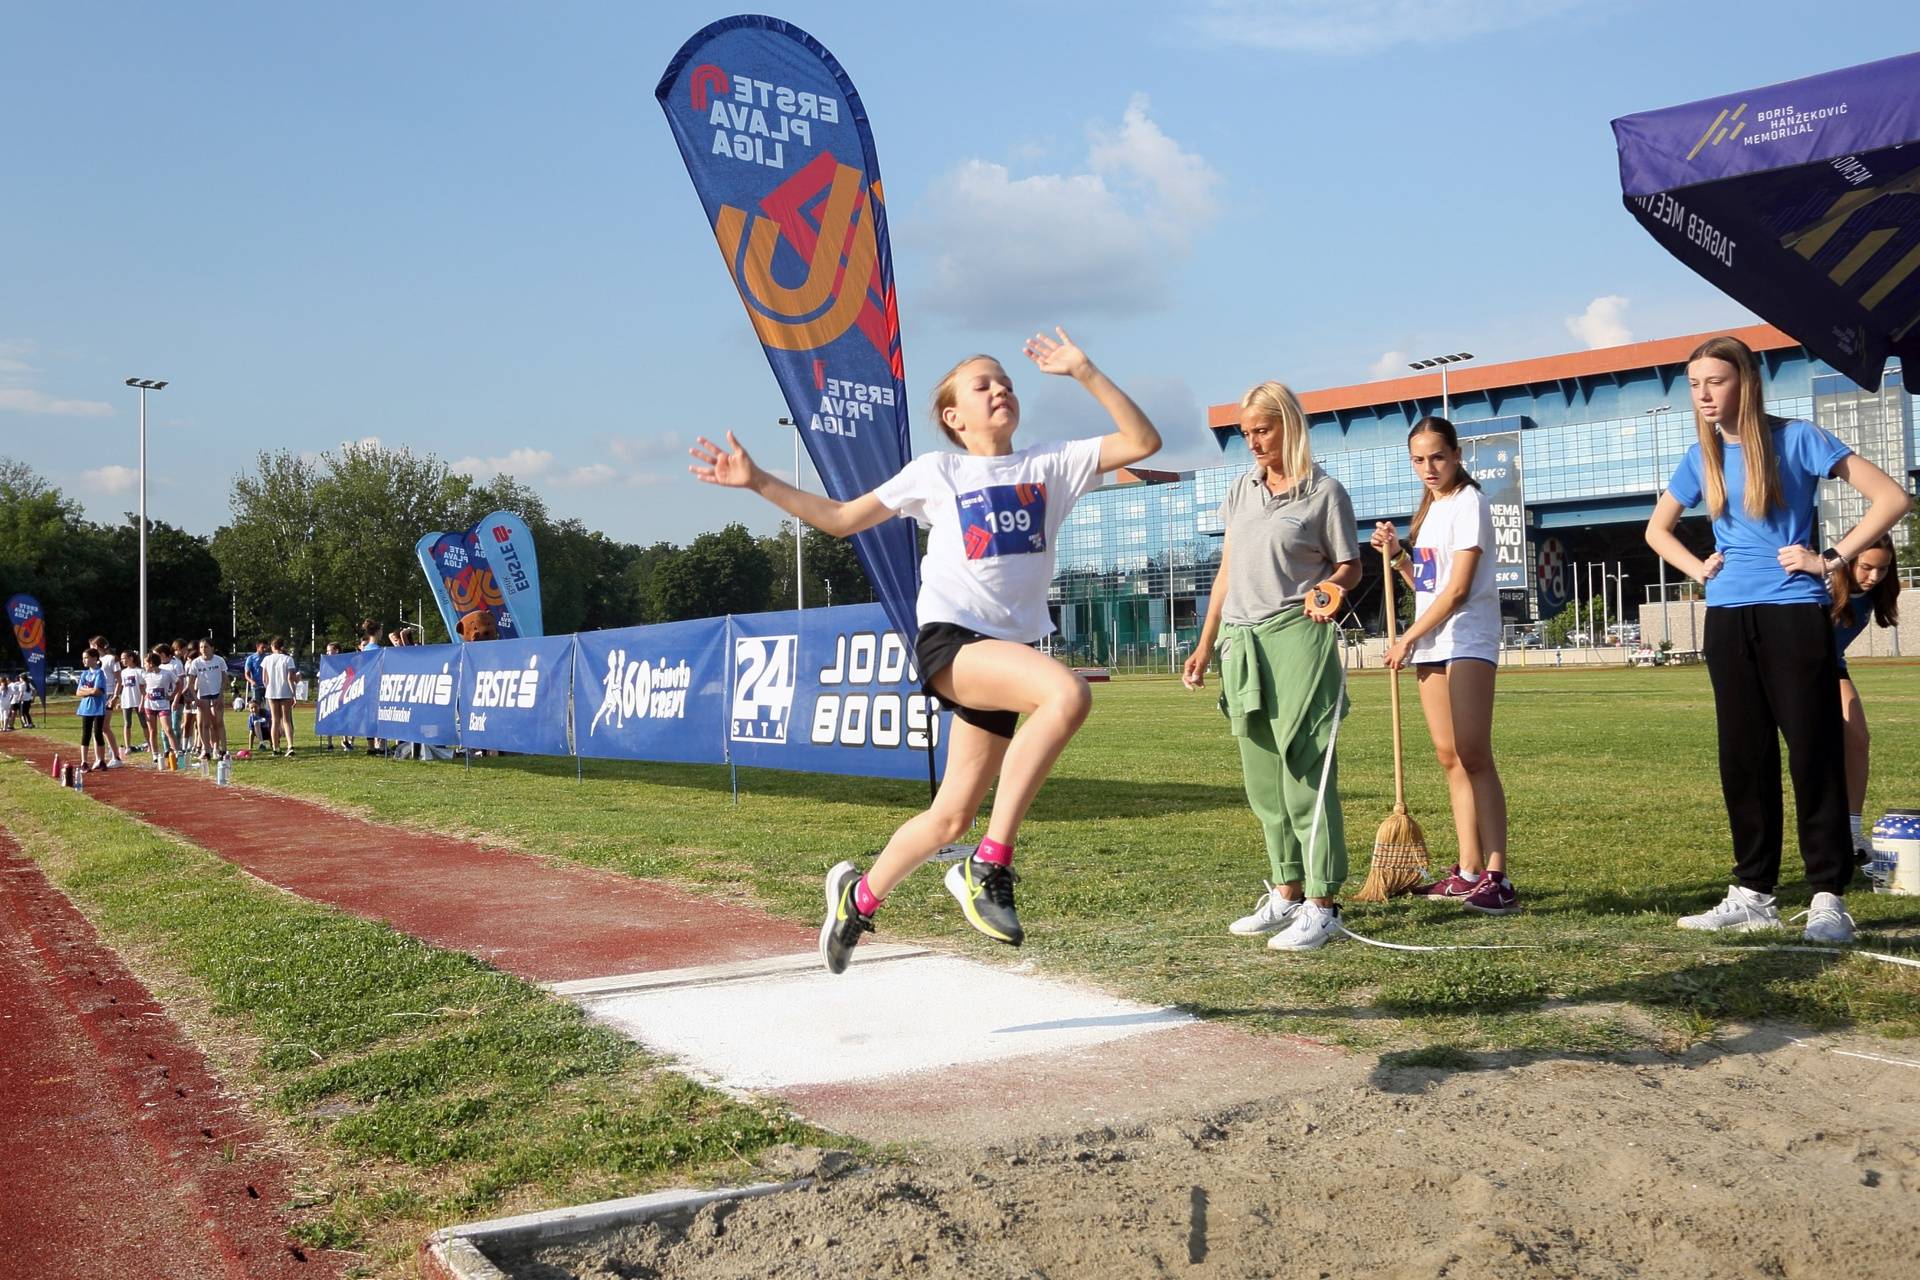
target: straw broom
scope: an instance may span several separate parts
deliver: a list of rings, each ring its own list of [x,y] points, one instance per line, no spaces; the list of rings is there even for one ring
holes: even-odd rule
[[[1430,865],[1422,829],[1408,813],[1404,792],[1404,773],[1401,740],[1401,710],[1397,671],[1390,671],[1390,700],[1392,721],[1395,801],[1393,812],[1379,827],[1367,876],[1361,888],[1351,896],[1353,901],[1382,902],[1390,897],[1407,893],[1423,882]],[[1387,553],[1383,547],[1384,589],[1388,646],[1397,639],[1397,615],[1394,596],[1396,574]]]

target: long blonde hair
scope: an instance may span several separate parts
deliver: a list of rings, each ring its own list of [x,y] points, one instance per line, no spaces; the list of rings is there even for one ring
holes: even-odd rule
[[[1282,437],[1281,458],[1283,471],[1288,478],[1301,482],[1310,475],[1313,465],[1306,415],[1295,393],[1283,383],[1269,380],[1247,390],[1240,403],[1242,425],[1250,414],[1279,422]]]
[[[1744,512],[1757,520],[1784,503],[1772,438],[1771,419],[1764,413],[1760,367],[1754,352],[1740,339],[1730,336],[1717,336],[1702,343],[1688,356],[1687,364],[1709,358],[1726,362],[1736,369],[1739,400],[1735,422],[1744,461]],[[1696,427],[1702,458],[1703,489],[1710,514],[1717,520],[1726,513],[1727,503],[1722,442],[1716,429],[1701,414],[1695,404]]]

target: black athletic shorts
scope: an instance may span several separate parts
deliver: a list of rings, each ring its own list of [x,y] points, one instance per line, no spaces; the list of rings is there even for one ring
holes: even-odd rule
[[[967,645],[992,638],[956,624],[937,622],[923,625],[916,638],[915,658],[924,692],[944,707],[950,708],[959,719],[1002,738],[1012,739],[1019,715],[1013,711],[975,709],[956,704],[938,694],[931,684],[934,675],[952,665],[959,651]]]

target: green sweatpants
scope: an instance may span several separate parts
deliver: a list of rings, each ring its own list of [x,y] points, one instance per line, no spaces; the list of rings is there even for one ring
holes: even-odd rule
[[[1289,610],[1255,627],[1230,627],[1231,650],[1222,663],[1223,696],[1240,752],[1246,796],[1264,834],[1274,884],[1301,882],[1308,897],[1333,897],[1348,876],[1348,862],[1336,763],[1329,766],[1316,837],[1314,833],[1316,803],[1336,716],[1346,713],[1333,628],[1308,621],[1296,610]]]

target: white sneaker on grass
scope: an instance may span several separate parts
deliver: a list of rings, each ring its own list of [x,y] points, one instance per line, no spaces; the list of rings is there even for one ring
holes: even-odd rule
[[[1267,942],[1268,949],[1278,951],[1306,951],[1318,949],[1341,936],[1342,931],[1337,907],[1322,907],[1310,902],[1301,904],[1290,925]]]
[[[1804,918],[1806,922],[1803,937],[1808,942],[1824,944],[1846,944],[1855,941],[1854,921],[1845,909],[1843,897],[1829,892],[1819,892],[1814,895],[1809,909],[1793,917],[1796,921]]]
[[[1288,900],[1281,895],[1273,884],[1264,881],[1267,890],[1258,900],[1252,913],[1235,920],[1228,926],[1230,933],[1240,936],[1256,936],[1272,934],[1286,928],[1294,920],[1303,904],[1303,900]]]
[[[1706,931],[1731,931],[1740,932],[1782,928],[1782,922],[1774,895],[1758,893],[1734,884],[1720,903],[1703,913],[1679,918],[1676,924],[1682,929]]]

